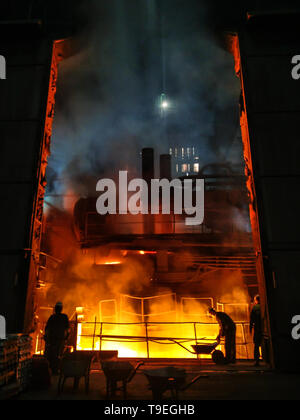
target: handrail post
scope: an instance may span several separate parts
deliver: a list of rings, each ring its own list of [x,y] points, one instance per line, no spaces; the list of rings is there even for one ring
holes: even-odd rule
[[[102,348],[102,340],[103,326],[103,322],[101,322],[100,333],[100,345],[99,349],[101,352]]]
[[[194,326],[195,340],[196,345],[198,344],[197,335],[197,326],[196,322],[194,322]],[[199,361],[199,355],[197,352],[197,358]]]
[[[243,333],[244,344],[246,348],[246,354],[248,360],[249,358],[248,345],[246,337],[245,329],[245,325],[244,323],[240,324],[242,325],[242,329]]]
[[[97,322],[97,317],[95,317],[94,325],[93,340],[92,350],[94,351],[95,343],[95,337]]]
[[[148,328],[148,324],[146,321],[145,326],[146,332],[146,336],[147,352],[147,357],[149,360],[150,356],[149,345]]]
[[[142,322],[145,322],[145,318],[144,307],[144,299],[143,297],[141,301],[142,307],[141,306],[142,314]]]
[[[75,342],[74,349],[76,353],[77,350],[78,334],[78,317],[76,312],[75,323]]]

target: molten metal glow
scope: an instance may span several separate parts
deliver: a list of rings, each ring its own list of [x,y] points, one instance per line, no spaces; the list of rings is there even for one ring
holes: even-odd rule
[[[122,263],[118,261],[115,262],[105,262],[105,265],[119,265]]]
[[[144,324],[104,324],[96,326],[92,323],[88,324],[83,323],[78,325],[77,350],[84,350],[88,351],[97,350],[117,350],[120,358],[147,358],[149,354],[149,358],[191,358],[196,359],[197,355],[190,353],[186,350],[176,343],[172,342],[172,337],[177,341],[181,343],[193,353],[192,345],[201,343],[214,342],[218,332],[218,324],[204,325],[199,326],[198,334],[205,334],[206,338],[205,341],[192,339],[195,335],[195,328],[193,323],[189,324],[149,324],[147,332]],[[210,359],[211,355],[201,355],[200,358]],[[99,336],[102,329],[102,338],[101,343]],[[93,330],[97,330],[95,336],[93,336]],[[149,339],[147,345],[146,334]],[[180,340],[176,340],[180,336]]]
[[[174,298],[172,294],[145,298],[139,298],[123,295],[121,300],[120,323],[111,320],[113,315],[104,312],[100,313],[100,318],[105,320],[101,322],[82,322],[78,325],[77,350],[97,350],[117,350],[120,358],[157,358],[210,359],[212,355],[195,355],[192,346],[198,344],[213,344],[219,332],[219,326],[216,320],[207,315],[207,303],[203,304],[200,299],[186,299],[182,304],[182,313],[178,312],[177,306],[174,307]],[[218,304],[219,307],[230,313],[234,314],[237,321],[237,357],[246,360],[253,351],[248,347],[249,337],[249,329],[248,316],[245,310],[246,304]],[[141,308],[141,313],[135,313],[133,308]],[[224,346],[220,345],[216,348],[225,352]],[[148,316],[144,311],[150,307],[151,311]],[[93,319],[97,319],[96,313]],[[206,298],[205,302],[210,300]]]

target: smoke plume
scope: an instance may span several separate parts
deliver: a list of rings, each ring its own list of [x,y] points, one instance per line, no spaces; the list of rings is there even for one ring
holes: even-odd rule
[[[140,173],[139,160],[141,147],[155,147],[158,153],[168,153],[169,147],[173,145],[197,147],[202,165],[213,162],[221,162],[232,159],[232,163],[242,163],[241,142],[234,142],[238,134],[238,109],[239,83],[234,73],[233,57],[219,46],[213,37],[206,2],[191,0],[187,2],[180,0],[165,1],[147,0],[115,0],[105,1],[93,0],[83,4],[81,11],[88,23],[79,36],[78,42],[81,47],[78,53],[60,64],[52,146],[52,155],[49,161],[48,176],[48,200],[55,201],[50,195],[65,194],[68,190],[79,196],[94,194],[96,181],[103,176],[112,176],[116,171],[128,169],[133,173]],[[167,94],[171,106],[166,116],[162,118],[158,105],[161,93]]]

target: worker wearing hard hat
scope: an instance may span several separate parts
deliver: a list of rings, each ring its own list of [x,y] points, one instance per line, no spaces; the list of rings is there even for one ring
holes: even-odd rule
[[[219,334],[217,338],[218,343],[220,343],[222,337],[226,338],[225,339],[225,359],[226,363],[236,363],[236,326],[234,322],[229,315],[223,312],[217,312],[212,308],[210,308],[209,311],[210,314],[216,317],[217,322],[219,323],[220,329]]]
[[[61,302],[57,302],[54,308],[54,313],[49,319],[46,326],[45,331],[45,339],[46,343],[45,356],[48,359],[51,370],[53,374],[57,374],[59,370],[59,361],[64,351],[65,343],[69,333],[69,320],[67,315],[62,313],[63,309],[63,305]]]

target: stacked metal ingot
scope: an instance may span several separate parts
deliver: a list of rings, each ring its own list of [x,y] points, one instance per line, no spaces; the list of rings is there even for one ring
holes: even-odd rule
[[[32,340],[30,336],[26,335],[11,335],[5,340],[0,340],[0,399],[4,399],[9,398],[19,393],[28,389],[31,383],[32,369],[32,358],[31,354]]]
[[[6,340],[0,340],[0,391],[2,391],[8,386],[14,383],[17,384],[18,354],[18,343],[16,338],[9,338]]]
[[[24,391],[28,389],[30,385],[31,381],[32,373],[32,358],[31,354],[32,344],[32,338],[27,335],[20,335],[18,338],[18,366],[17,375],[20,386],[20,391]]]

